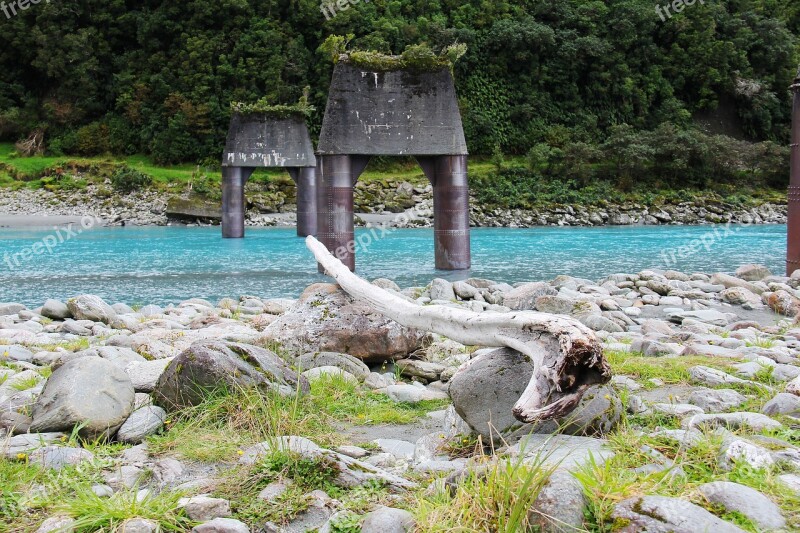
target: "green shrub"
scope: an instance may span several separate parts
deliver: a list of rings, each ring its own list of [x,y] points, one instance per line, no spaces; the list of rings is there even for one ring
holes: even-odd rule
[[[113,173],[111,177],[111,183],[115,190],[126,194],[146,188],[152,184],[152,177],[128,166],[122,166]]]
[[[75,154],[86,156],[92,156],[110,153],[109,134],[109,129],[107,125],[98,122],[94,122],[77,130],[76,135],[76,143],[74,147]]]

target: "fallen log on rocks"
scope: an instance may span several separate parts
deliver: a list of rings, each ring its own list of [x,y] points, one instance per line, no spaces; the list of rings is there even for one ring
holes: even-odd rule
[[[421,306],[363,280],[352,273],[317,240],[311,236],[306,239],[307,246],[329,275],[350,295],[371,305],[381,313],[404,326],[436,333],[463,344],[490,347],[508,347],[529,357],[535,367],[530,383],[513,409],[514,416],[521,421],[529,423],[563,417],[573,411],[589,386],[608,382],[611,377],[611,369],[604,357],[600,343],[592,331],[581,323],[568,317],[528,311],[501,313],[488,311],[481,313],[439,305]]]

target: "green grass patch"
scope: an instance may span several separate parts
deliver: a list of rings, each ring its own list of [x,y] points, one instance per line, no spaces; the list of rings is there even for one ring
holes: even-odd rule
[[[170,418],[167,431],[150,439],[150,446],[154,453],[177,453],[186,458],[201,461],[235,461],[243,448],[281,435],[302,435],[323,446],[343,444],[342,437],[333,426],[335,422],[354,424],[407,424],[419,419],[431,411],[443,408],[447,401],[429,401],[414,405],[394,402],[384,395],[364,390],[338,376],[328,376],[313,382],[309,395],[283,397],[275,393],[263,393],[251,388],[234,391],[220,390],[210,393],[203,403],[173,414]]]
[[[627,375],[641,381],[643,386],[647,388],[656,388],[648,379],[659,379],[666,384],[684,384],[692,381],[688,369],[700,365],[719,369],[724,371],[736,362],[727,359],[702,356],[662,357],[647,357],[639,352],[626,352],[610,350],[606,350],[605,355],[615,374]]]
[[[153,520],[158,523],[162,531],[187,531],[195,524],[177,508],[179,499],[184,495],[178,492],[163,491],[158,493],[149,493],[143,497],[139,495],[137,489],[119,491],[108,497],[99,497],[88,487],[80,487],[71,498],[56,507],[56,510],[75,518],[74,529],[79,532],[116,531],[128,518],[140,518]]]
[[[712,433],[705,434],[695,445],[682,444],[666,437],[652,437],[647,434],[657,427],[676,427],[660,417],[651,415],[652,421],[641,425],[642,417],[625,417],[616,431],[609,438],[609,445],[617,454],[602,465],[591,462],[578,470],[577,476],[583,485],[589,504],[586,516],[586,526],[589,531],[612,532],[615,525],[611,516],[614,506],[621,501],[634,496],[654,494],[690,500],[747,531],[760,531],[743,516],[714,507],[701,496],[697,489],[702,484],[717,481],[730,481],[746,485],[764,493],[780,506],[790,525],[790,529],[800,526],[800,497],[782,487],[776,478],[782,471],[781,465],[768,469],[754,469],[743,463],[738,463],[729,471],[722,466],[719,459],[723,438]],[[654,457],[656,451],[674,463],[674,467],[660,472],[635,471],[634,469],[659,462]],[[794,430],[788,429],[770,435],[790,443],[791,435],[785,434]]]
[[[499,459],[492,462],[486,462],[484,469],[471,469],[453,490],[444,487],[435,491],[420,491],[414,504],[418,530],[427,532],[476,531],[487,531],[509,533],[532,530],[528,512],[555,467],[546,467],[543,463],[526,464],[519,460]]]

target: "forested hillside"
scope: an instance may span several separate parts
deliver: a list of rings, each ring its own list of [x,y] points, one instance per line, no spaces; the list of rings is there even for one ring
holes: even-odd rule
[[[78,155],[147,153],[160,163],[197,162],[219,157],[233,101],[255,101],[264,96],[277,103],[294,103],[308,84],[316,111],[312,119],[315,133],[321,121],[332,64],[317,48],[329,34],[356,34],[350,47],[400,53],[410,44],[427,43],[436,50],[457,41],[468,45],[468,52],[456,66],[457,83],[470,151],[476,154],[531,154],[531,168],[565,167],[572,159],[589,162],[590,168],[573,170],[574,177],[595,173],[594,160],[617,175],[630,175],[639,158],[652,167],[666,138],[680,151],[698,134],[687,130],[702,116],[709,123],[724,123],[725,133],[745,140],[787,143],[790,84],[797,68],[800,3],[795,0],[744,0],[699,2],[662,21],[651,0],[584,1],[580,0],[378,0],[356,3],[327,20],[317,0],[197,0],[191,1],[57,0],[35,4],[0,22],[0,138],[12,142],[42,129],[48,153]],[[712,138],[702,138],[698,150],[719,152]],[[779,158],[784,157],[774,144],[759,148]]]

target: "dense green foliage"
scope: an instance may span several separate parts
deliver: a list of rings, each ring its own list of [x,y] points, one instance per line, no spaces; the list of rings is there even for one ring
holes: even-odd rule
[[[679,202],[693,199],[679,196],[689,190],[711,190],[725,196],[728,201],[739,204],[736,195],[748,191],[781,189],[787,178],[788,148],[769,141],[754,143],[736,140],[723,135],[705,135],[694,129],[682,130],[673,124],[665,123],[652,131],[637,131],[626,125],[611,127],[603,142],[567,141],[556,145],[538,143],[527,153],[527,167],[504,164],[502,154],[495,154],[492,159],[496,169],[491,174],[473,175],[474,192],[482,204],[516,208],[526,208],[555,204],[601,204],[633,199],[649,205],[661,202]],[[658,198],[658,191],[674,191],[669,197]]]
[[[312,133],[319,130],[332,66],[319,47],[330,34],[354,34],[350,49],[397,53],[424,42],[438,53],[455,42],[467,45],[468,52],[454,67],[470,152],[491,154],[497,145],[505,153],[524,154],[544,144],[553,148],[572,147],[566,159],[607,145],[611,134],[628,153],[636,150],[619,137],[619,131],[657,133],[660,125],[671,122],[684,138],[695,117],[732,116],[729,134],[756,140],[787,141],[789,86],[797,65],[800,4],[794,0],[739,0],[698,3],[662,22],[651,0],[408,0],[380,0],[358,3],[327,21],[317,0],[241,0],[166,2],[162,0],[78,0],[37,4],[0,24],[0,138],[15,141],[43,129],[48,153],[80,155],[148,153],[160,163],[197,162],[219,157],[233,102],[268,102],[272,105],[292,104],[309,85]],[[631,159],[622,151],[612,154],[622,175],[632,177],[643,153]],[[681,179],[681,168],[669,167],[664,178]],[[685,153],[677,163],[691,165],[693,155]],[[680,138],[669,141],[680,152]]]

